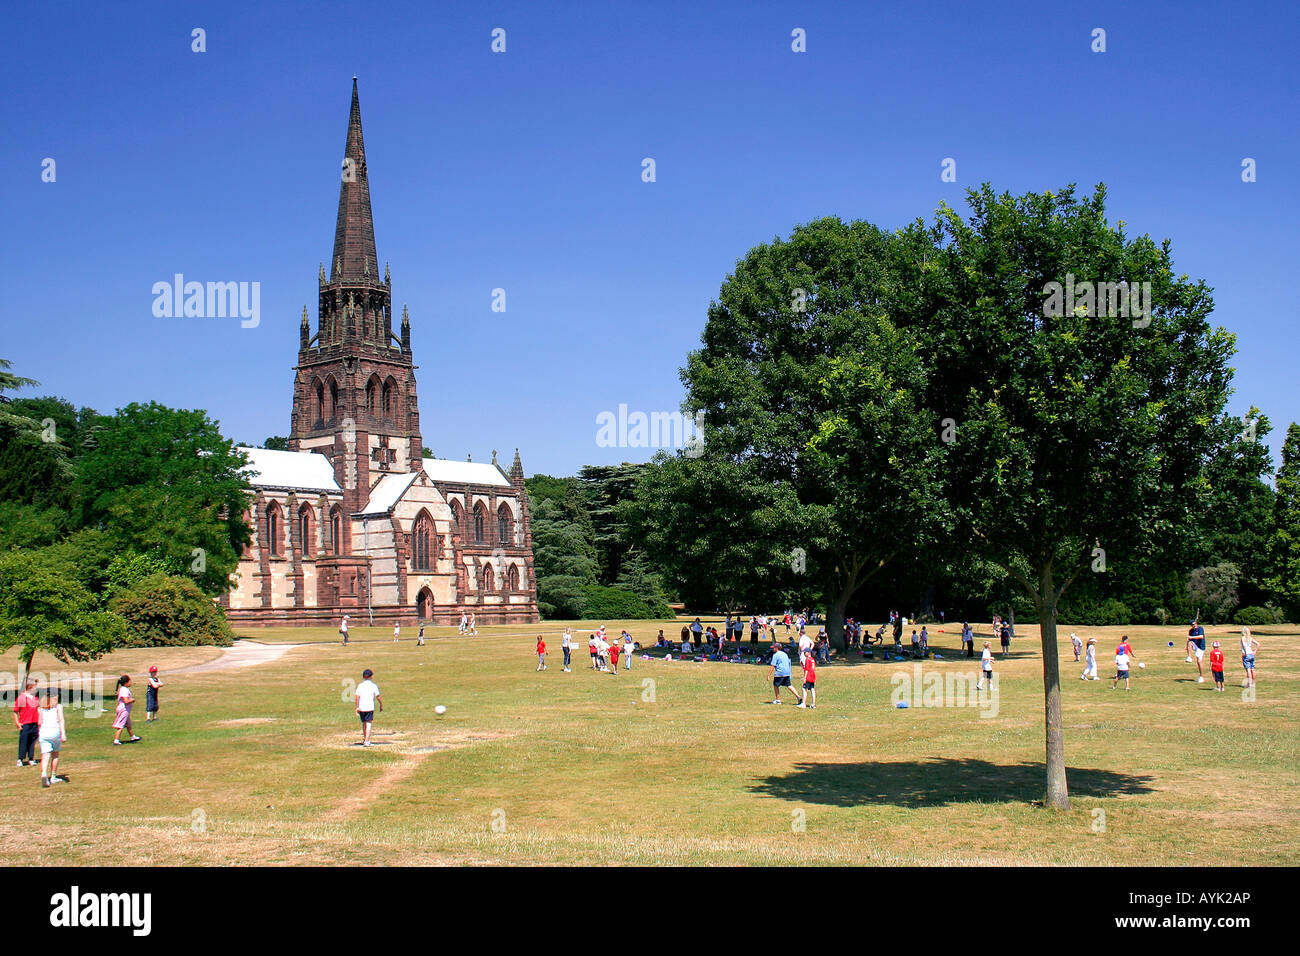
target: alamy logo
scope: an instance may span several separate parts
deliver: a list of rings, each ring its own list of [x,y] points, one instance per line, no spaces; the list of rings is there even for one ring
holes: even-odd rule
[[[1145,328],[1151,324],[1151,281],[1130,285],[1127,281],[1094,283],[1089,281],[1076,283],[1073,274],[1066,273],[1066,283],[1048,282],[1041,291],[1047,296],[1043,305],[1043,316],[1059,318],[1065,315],[1097,316],[1132,318],[1132,328]]]
[[[596,417],[596,445],[602,448],[682,448],[688,457],[699,457],[703,450],[703,410],[697,411],[693,418],[685,417],[680,411],[628,412],[628,406],[624,403],[619,405],[617,413],[603,410]]]
[[[151,893],[82,893],[77,885],[73,885],[68,893],[57,893],[51,896],[50,925],[57,928],[98,927],[129,927],[137,937],[150,935],[151,929]]]
[[[174,274],[173,282],[160,281],[153,284],[152,293],[155,297],[152,309],[154,316],[159,318],[184,317],[210,318],[241,317],[241,328],[256,328],[260,323],[260,282],[186,282],[182,274]]]

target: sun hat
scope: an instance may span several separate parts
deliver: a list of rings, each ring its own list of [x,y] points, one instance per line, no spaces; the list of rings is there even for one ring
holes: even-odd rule
[[[150,673],[155,673],[158,671],[158,667],[156,665],[152,665],[148,668]]]

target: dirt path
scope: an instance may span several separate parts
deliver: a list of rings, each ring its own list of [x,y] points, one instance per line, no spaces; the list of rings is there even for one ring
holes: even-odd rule
[[[170,670],[170,674],[200,673],[252,666],[277,660],[290,650],[304,645],[298,644],[263,644],[241,639],[236,641],[232,647],[224,649],[220,657],[208,662]]]

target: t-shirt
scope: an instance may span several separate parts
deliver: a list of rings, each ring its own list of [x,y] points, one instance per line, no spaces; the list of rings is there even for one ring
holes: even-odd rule
[[[984,648],[981,656],[982,666],[983,670],[991,672],[993,668],[993,658],[991,648]]]
[[[357,709],[364,712],[375,710],[376,701],[380,696],[380,690],[376,683],[368,678],[356,686]]]
[[[1253,640],[1243,635],[1240,640],[1241,648],[1241,652],[1243,656],[1249,656],[1253,654]]]
[[[32,724],[38,722],[39,701],[37,697],[24,691],[18,695],[13,708],[14,713],[18,715],[18,719],[21,724]]]
[[[703,630],[703,626],[697,621],[691,625],[691,630],[697,635],[701,634]]]
[[[1198,624],[1193,627],[1189,632],[1189,637],[1194,644],[1201,650],[1205,650],[1205,633],[1203,627]]]
[[[783,651],[776,651],[771,658],[771,663],[774,668],[774,677],[787,677],[791,676],[791,663],[787,654]]]
[[[62,706],[57,704],[52,708],[40,708],[39,713],[39,736],[49,739],[58,739],[62,737],[63,733]]]
[[[571,637],[568,633],[562,636],[562,647],[567,649],[571,647]]]
[[[802,666],[803,674],[804,682],[811,683],[815,682],[815,664],[814,660],[810,655],[804,658]]]
[[[807,654],[810,650],[812,646],[812,639],[805,634],[801,634],[798,644],[801,656]]]
[[[340,632],[346,633],[349,628],[348,621],[345,619],[340,622]]]
[[[545,653],[546,649],[546,645],[543,640],[539,640],[537,644],[537,653],[541,654]]]
[[[1210,653],[1209,658],[1212,671],[1224,671],[1225,656],[1221,649],[1213,649]]]
[[[1130,656],[1123,651],[1122,645],[1121,648],[1117,653],[1115,659],[1117,670],[1121,671],[1125,671],[1129,669]]]

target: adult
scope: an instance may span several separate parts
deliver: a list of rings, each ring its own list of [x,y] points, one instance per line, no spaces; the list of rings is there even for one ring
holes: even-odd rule
[[[1081,675],[1081,679],[1086,680],[1099,680],[1096,656],[1096,639],[1090,636],[1087,641],[1084,659],[1085,665],[1085,669]]]
[[[477,636],[478,634],[476,623],[476,614],[470,611],[468,623],[468,631],[472,636]]]
[[[561,647],[563,656],[563,672],[571,672],[571,666],[572,634],[571,627],[566,627],[562,637]]]
[[[459,635],[464,636],[468,628],[468,615],[466,612],[462,611],[459,624]]]
[[[341,643],[345,645],[349,643],[349,615],[344,614],[340,623],[339,632],[342,637]]]
[[[1199,616],[1191,622],[1188,633],[1186,663],[1192,663],[1194,657],[1198,672],[1197,683],[1204,683],[1203,661],[1205,654],[1205,631],[1199,620]]]
[[[903,629],[903,623],[900,615],[896,612],[891,612],[892,630],[895,646],[901,648],[901,640]]]
[[[799,696],[791,685],[791,662],[781,645],[777,643],[771,659],[771,677],[774,689],[774,704],[781,704],[781,687],[787,687],[798,703]]]
[[[363,671],[363,681],[356,686],[355,697],[356,712],[361,722],[363,734],[362,747],[372,747],[371,734],[376,705],[381,713],[383,706],[380,689],[373,679],[373,671],[368,668]]]
[[[798,652],[800,660],[811,653],[813,644],[812,640],[801,628],[798,643]]]
[[[1000,635],[1001,652],[1004,659],[1008,656],[1010,648],[1012,635],[1011,627],[1009,623],[1003,622],[1001,626]]]
[[[61,746],[67,739],[62,705],[53,689],[47,688],[46,694],[39,711],[39,740],[41,755],[41,787],[48,787],[54,783],[66,782],[66,778],[58,775],[58,768]]]
[[[1248,687],[1254,686],[1256,681],[1256,655],[1260,646],[1259,641],[1253,638],[1249,627],[1243,626],[1240,640],[1243,666],[1246,672],[1246,680],[1243,686]]]
[[[974,654],[974,641],[973,630],[968,622],[963,622],[962,637],[962,641],[967,658],[973,658]]]
[[[625,630],[623,632],[624,670],[630,670],[632,666],[631,662],[635,649],[636,645],[630,633]]]
[[[40,702],[36,695],[37,681],[29,677],[25,683],[23,692],[18,694],[13,709],[15,726],[18,730],[18,755],[17,766],[30,766],[35,764],[34,756],[36,743],[39,736],[39,712]]]

